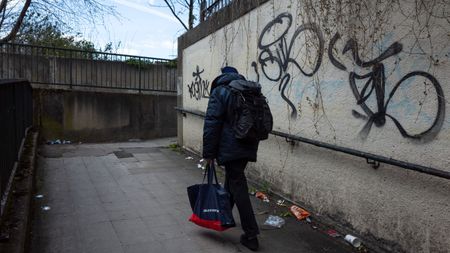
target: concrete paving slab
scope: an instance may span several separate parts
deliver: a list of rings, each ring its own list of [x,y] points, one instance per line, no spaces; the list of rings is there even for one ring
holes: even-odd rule
[[[138,243],[126,245],[122,246],[125,253],[147,253],[152,252],[159,253],[166,252],[164,247],[162,243],[157,241],[149,241],[151,242]]]
[[[191,213],[186,191],[187,186],[201,182],[203,170],[197,168],[198,159],[186,160],[186,155],[167,148],[171,144],[175,143],[175,139],[168,138],[151,141],[119,143],[68,145],[45,145],[40,148],[41,155],[38,164],[39,193],[44,194],[44,198],[35,202],[35,214],[31,252],[35,253],[62,252],[101,253],[178,252],[215,252],[251,252],[239,243],[239,237],[242,232],[239,226],[240,222],[236,209],[234,213],[238,227],[226,231],[221,233],[201,228],[187,221]],[[285,227],[275,230],[262,227],[260,236],[261,252],[353,252],[352,248],[339,239],[331,238],[324,233],[313,229],[309,224],[288,218]],[[256,213],[272,210],[268,205],[252,197]],[[269,214],[257,215],[258,224],[262,224]],[[44,212],[39,208],[43,205],[49,205],[52,209]]]
[[[135,218],[129,219],[112,221],[112,223],[120,241],[122,245],[127,245],[140,243],[144,243],[148,242],[152,240],[158,240],[155,237],[147,227],[142,219],[138,217],[139,218]]]

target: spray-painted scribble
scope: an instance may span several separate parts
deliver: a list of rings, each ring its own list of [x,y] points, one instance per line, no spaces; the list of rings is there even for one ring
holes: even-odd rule
[[[258,62],[261,67],[263,75],[270,81],[279,82],[279,90],[282,98],[291,107],[291,117],[295,119],[297,116],[297,111],[296,107],[286,94],[286,89],[291,79],[291,74],[287,72],[288,68],[291,64],[300,70],[302,74],[309,77],[314,75],[318,70],[321,64],[324,48],[324,41],[323,36],[316,24],[310,23],[299,26],[294,32],[288,44],[288,40],[287,35],[292,25],[292,15],[288,13],[282,13],[264,27],[259,38],[258,47],[261,51],[258,58]],[[297,52],[293,52],[294,46],[296,41],[302,33],[307,31],[311,32],[318,42],[317,52],[317,56],[313,65],[309,72],[296,61]],[[257,63],[253,61],[252,65],[256,72],[259,80],[259,73],[257,67]],[[275,31],[279,35],[274,37],[271,36]]]
[[[194,99],[199,100],[202,98],[209,98],[210,94],[209,92],[209,88],[210,82],[202,79],[201,75],[204,71],[204,69],[200,70],[199,66],[197,66],[195,71],[192,74],[194,78],[190,85],[188,83],[188,89],[190,94],[190,98],[196,98]]]
[[[402,136],[423,141],[427,141],[435,137],[440,130],[443,124],[445,115],[445,100],[443,91],[437,79],[429,73],[421,71],[414,71],[406,75],[399,81],[395,84],[386,101],[385,98],[385,88],[386,84],[385,69],[384,65],[382,61],[401,52],[403,47],[401,43],[395,42],[376,58],[370,61],[362,61],[359,55],[358,45],[355,40],[349,39],[346,43],[342,51],[343,55],[349,51],[356,65],[365,68],[371,68],[371,72],[363,75],[359,75],[352,71],[350,72],[349,79],[350,86],[357,103],[364,111],[365,115],[355,110],[351,110],[354,117],[367,120],[367,122],[360,132],[360,136],[364,139],[367,137],[373,124],[378,127],[384,126],[386,122],[386,117],[390,118],[395,124]],[[412,134],[407,132],[398,119],[387,113],[391,99],[401,84],[407,80],[407,79],[420,76],[428,80],[433,86],[436,92],[437,110],[433,123],[430,127],[417,134]],[[330,42],[328,50],[328,55],[333,65],[337,68],[343,70],[348,70],[332,53],[336,43],[340,38],[340,34],[337,32]],[[377,105],[376,112],[365,103],[372,95],[374,91]],[[356,80],[363,80],[368,79],[360,91],[356,84]]]
[[[442,88],[435,77],[425,71],[413,71],[402,77],[393,87],[388,96],[386,96],[386,81],[384,60],[399,54],[403,49],[403,45],[398,42],[394,42],[378,56],[371,60],[366,61],[361,58],[357,40],[348,38],[341,53],[343,55],[349,52],[354,63],[361,68],[369,68],[371,72],[361,75],[349,70],[349,84],[357,103],[362,109],[364,114],[352,109],[353,116],[368,121],[359,134],[364,140],[368,135],[373,124],[378,127],[385,126],[386,118],[390,118],[404,137],[424,141],[432,140],[441,129],[445,119],[445,100]],[[295,67],[305,76],[312,77],[321,66],[324,47],[324,40],[322,34],[317,25],[312,23],[299,26],[293,33],[292,37],[288,40],[293,20],[291,14],[285,12],[279,15],[265,26],[259,37],[258,44],[260,51],[257,61],[253,61],[251,65],[255,72],[259,81],[261,75],[270,81],[277,82],[281,97],[287,103],[291,110],[291,117],[295,119],[297,115],[297,109],[286,93],[287,89],[292,77],[288,71],[288,67]],[[430,84],[435,93],[437,104],[437,110],[431,125],[414,134],[407,131],[400,121],[389,113],[389,105],[400,86],[405,87],[417,77],[427,80],[423,84]],[[308,48],[309,52],[316,50],[317,57],[308,71],[305,71],[305,66],[301,66],[296,59],[299,52],[294,47],[296,41],[304,31],[312,34],[308,41],[318,41],[317,46],[313,48]],[[347,71],[347,67],[334,56],[333,51],[337,42],[342,37],[337,32],[329,43],[328,54],[331,63],[340,70]],[[376,108],[369,107],[368,99],[376,100]],[[357,80],[367,80],[362,88],[358,88]]]

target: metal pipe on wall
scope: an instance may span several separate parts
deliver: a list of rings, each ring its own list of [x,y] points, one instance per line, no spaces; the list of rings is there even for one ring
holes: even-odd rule
[[[282,137],[294,141],[298,141],[304,143],[310,144],[319,147],[324,148],[351,155],[359,157],[366,158],[369,164],[369,159],[370,160],[392,165],[406,169],[430,175],[446,179],[450,179],[450,172],[420,165],[386,157],[365,152],[362,151],[335,145],[306,138],[299,136],[281,132],[279,131],[272,131],[271,134],[275,136]],[[183,108],[175,107],[175,109],[184,115],[189,114],[197,116],[204,118],[206,114],[200,111],[189,110]]]

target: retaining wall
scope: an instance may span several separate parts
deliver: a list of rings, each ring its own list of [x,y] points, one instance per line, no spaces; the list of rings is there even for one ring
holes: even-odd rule
[[[347,5],[338,16],[326,12],[327,6],[324,2],[339,7],[338,1],[236,1],[223,11],[179,38],[179,106],[191,110],[206,111],[210,85],[223,66],[232,65],[250,80],[259,80],[274,115],[274,130],[446,171],[450,171],[450,118],[447,98],[450,94],[450,54],[448,21],[423,10],[409,2],[384,1],[360,6],[358,1]],[[338,225],[342,231],[356,234],[373,247],[392,252],[450,252],[450,181],[384,164],[376,170],[363,159],[300,143],[290,144],[284,138],[272,137],[260,144],[257,162],[250,165],[247,171],[250,177],[260,182],[268,182],[273,190],[310,209],[315,217]],[[179,141],[185,148],[201,153],[203,121],[201,117],[189,115],[179,117]],[[430,12],[450,13],[448,4],[428,6]],[[311,5],[316,11],[311,14]]]

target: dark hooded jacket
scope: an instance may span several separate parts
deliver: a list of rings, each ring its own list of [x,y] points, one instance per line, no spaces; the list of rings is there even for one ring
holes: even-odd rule
[[[234,115],[232,115],[232,107],[234,98],[232,92],[228,86],[233,80],[246,80],[243,76],[236,73],[224,73],[216,78],[213,82],[211,88],[211,93],[205,118],[203,136],[203,158],[216,158],[219,164],[223,164],[227,162],[239,159],[246,159],[249,161],[256,161],[257,156],[258,142],[243,142],[235,138],[232,126]]]

